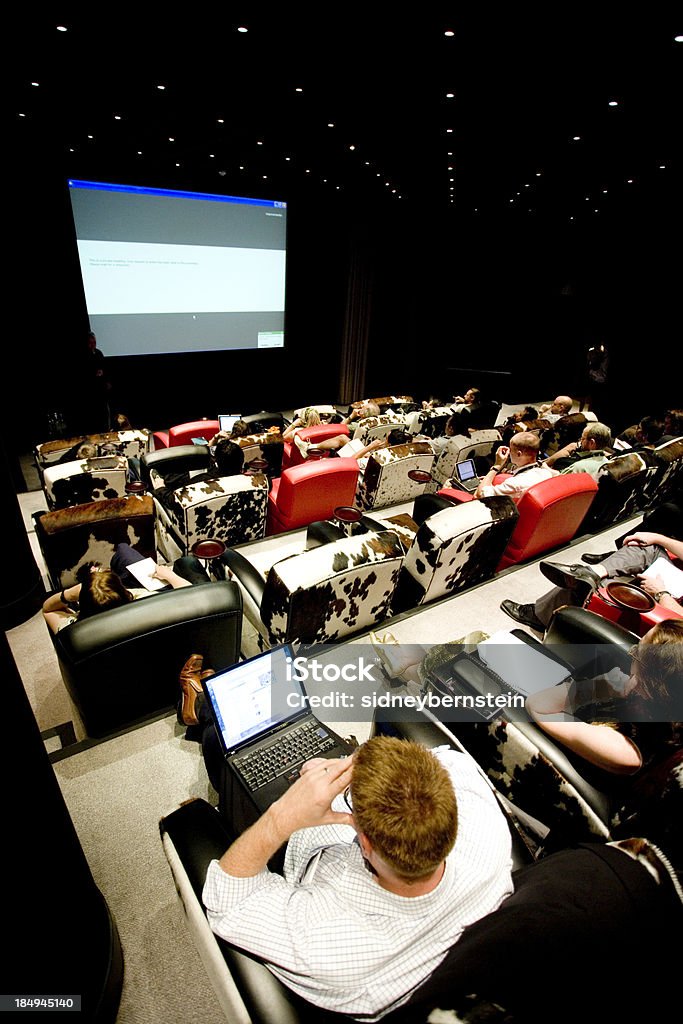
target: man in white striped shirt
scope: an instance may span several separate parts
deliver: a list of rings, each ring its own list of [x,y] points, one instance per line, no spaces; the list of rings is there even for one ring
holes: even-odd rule
[[[299,780],[208,868],[203,897],[212,929],[224,939],[262,958],[283,983],[317,1006],[373,1022],[403,1003],[433,971],[466,927],[495,909],[512,892],[510,831],[493,793],[468,755],[444,747],[433,751],[407,740],[378,735],[361,746],[349,760],[314,759],[302,767]],[[268,871],[267,862],[286,841],[284,876]]]

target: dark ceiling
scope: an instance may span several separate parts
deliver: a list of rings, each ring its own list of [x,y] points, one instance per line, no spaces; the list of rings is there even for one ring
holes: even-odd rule
[[[300,5],[265,14],[262,5],[200,5],[174,15],[164,8],[89,8],[73,16],[60,4],[49,17],[32,9],[12,16],[6,42],[15,57],[11,101],[21,141],[40,139],[44,156],[68,175],[283,199],[319,190],[361,204],[428,204],[430,210],[497,216],[521,213],[554,219],[588,218],[674,195],[681,122],[680,99],[683,17],[657,2],[631,12],[619,5],[553,5],[549,14],[474,5],[476,17],[455,3],[396,9],[353,4],[301,12]]]

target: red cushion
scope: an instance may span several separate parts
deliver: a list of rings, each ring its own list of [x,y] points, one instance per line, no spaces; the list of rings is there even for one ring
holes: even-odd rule
[[[588,473],[560,475],[533,485],[524,493],[518,502],[519,518],[498,568],[500,570],[567,543],[572,540],[597,492],[597,483]]]
[[[202,437],[210,441],[219,429],[219,422],[216,420],[203,419],[198,421],[189,422],[171,427],[168,432],[169,442],[169,447],[191,444],[193,437]]]
[[[359,466],[357,460],[334,457],[327,460],[318,460],[285,470],[280,478],[274,481],[268,499],[267,536],[304,526],[316,521],[330,518],[338,505],[354,505]]]
[[[168,431],[157,431],[153,433],[154,449],[156,451],[168,448],[169,446],[169,435]]]

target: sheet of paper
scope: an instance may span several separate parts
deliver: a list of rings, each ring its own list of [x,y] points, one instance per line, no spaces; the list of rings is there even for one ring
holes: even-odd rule
[[[643,577],[658,577],[663,580],[665,589],[669,590],[671,594],[674,598],[679,599],[683,594],[683,570],[679,569],[667,558],[662,556],[656,559],[644,572],[640,574]]]
[[[140,561],[132,563],[127,566],[129,572],[139,581],[142,586],[151,591],[163,589],[168,585],[162,580],[151,577],[157,568],[157,563],[151,558],[146,558]]]

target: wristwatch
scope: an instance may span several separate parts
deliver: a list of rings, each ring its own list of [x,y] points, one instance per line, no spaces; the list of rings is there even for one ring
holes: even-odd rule
[[[666,595],[671,596],[671,593],[667,590],[662,590],[654,594],[655,601],[659,601],[661,597],[665,596]]]

